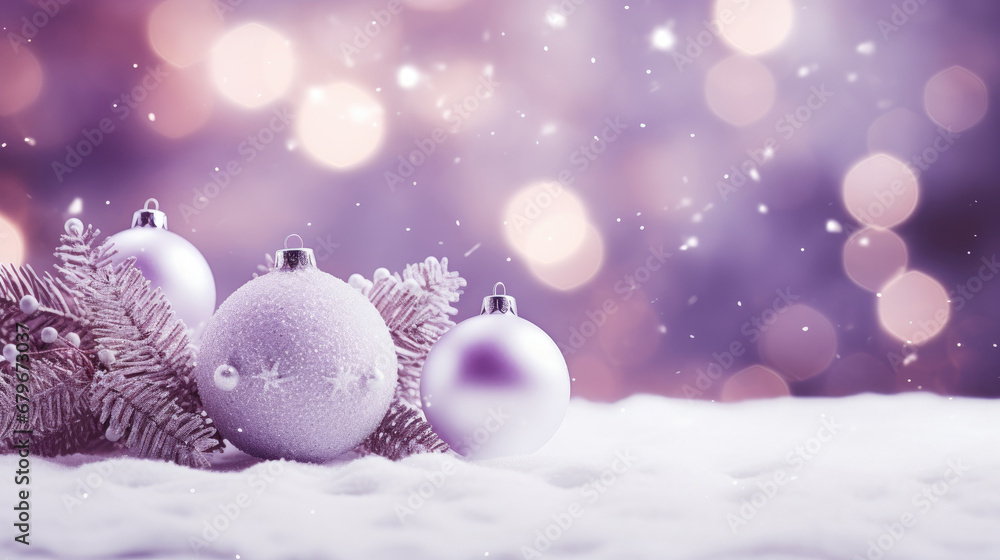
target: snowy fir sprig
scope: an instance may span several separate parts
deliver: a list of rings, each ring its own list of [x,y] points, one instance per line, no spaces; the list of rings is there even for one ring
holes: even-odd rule
[[[397,397],[416,407],[420,408],[420,373],[427,355],[442,334],[455,325],[450,317],[458,312],[451,304],[458,301],[466,282],[457,272],[447,270],[448,262],[446,257],[439,260],[429,256],[424,262],[406,266],[402,274],[392,274],[385,268],[376,269],[371,282],[356,273],[349,278],[349,284],[357,289],[371,301],[383,318],[388,326],[397,349],[399,382],[397,389]]]
[[[422,411],[420,397],[420,374],[428,353],[440,337],[455,324],[450,317],[458,312],[451,304],[459,299],[466,281],[454,271],[449,271],[447,258],[428,257],[424,262],[407,265],[401,274],[392,274],[385,268],[376,269],[372,282],[355,273],[349,279],[349,284],[368,298],[379,312],[389,328],[396,348],[398,367],[398,382],[392,406],[376,430],[358,449],[361,454],[375,453],[394,460],[418,452],[443,452],[448,450],[447,444],[434,433]]]
[[[34,432],[33,451],[47,456],[124,447],[141,457],[170,460],[186,466],[209,467],[208,453],[224,444],[202,409],[191,374],[194,356],[184,325],[173,313],[161,290],[151,288],[131,259],[114,266],[111,259],[115,252],[111,242],[95,243],[100,232],[71,219],[55,255],[63,262],[57,268],[61,278],[40,277],[29,268],[4,267],[0,279],[0,305],[5,310],[0,343],[8,344],[16,340],[7,325],[25,324],[33,335],[29,349],[31,409],[28,425]],[[13,389],[15,367],[10,363],[2,364],[3,390]],[[4,409],[0,428],[20,420],[13,407]]]
[[[16,371],[12,351],[0,363],[0,452],[13,452],[12,429],[32,428],[32,452],[44,456],[102,452],[124,447],[138,457],[173,461],[184,466],[210,467],[209,454],[223,449],[223,441],[202,407],[192,373],[196,355],[185,327],[159,289],[153,289],[130,258],[114,265],[114,247],[108,240],[96,244],[100,232],[74,219],[69,221],[57,252],[59,276],[37,274],[30,266],[0,266],[0,345],[13,351],[19,328],[31,332],[29,348],[31,406],[29,415],[18,416],[15,406]],[[394,460],[416,453],[448,451],[448,447],[433,431],[420,409],[419,376],[426,356],[440,336],[455,324],[450,318],[465,282],[456,272],[447,270],[447,260],[430,257],[423,262],[409,265],[398,275],[378,268],[371,282],[355,274],[349,282],[373,302],[390,329],[398,356],[399,376],[395,399],[379,427],[355,450],[360,454],[378,454]]]

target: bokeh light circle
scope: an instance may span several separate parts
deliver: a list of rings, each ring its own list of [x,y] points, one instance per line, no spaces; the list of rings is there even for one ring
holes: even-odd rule
[[[705,85],[705,99],[711,111],[722,120],[735,126],[744,126],[759,120],[771,109],[775,101],[776,87],[774,78],[769,70],[761,63],[751,58],[743,56],[732,56],[717,63],[707,73]]]
[[[878,292],[888,281],[905,271],[908,261],[908,251],[904,240],[890,230],[866,228],[852,235],[845,243],[842,256],[845,271],[851,280],[863,288],[872,292]]]
[[[903,162],[889,155],[880,153],[868,157],[855,164],[846,174],[842,188],[842,194],[845,206],[849,213],[861,223],[880,228],[887,228],[895,226],[906,220],[916,208],[919,198],[919,185],[915,173]]]
[[[24,240],[20,230],[15,223],[4,216],[0,214],[0,264],[12,264],[16,266],[20,266],[24,264],[25,250]]]
[[[189,66],[201,60],[213,42],[223,30],[223,22],[212,0],[167,0],[162,2],[151,12],[148,20],[147,29],[150,45],[159,56],[171,64],[181,68]]]
[[[567,188],[555,182],[541,182],[527,186],[516,193],[509,199],[504,215],[504,232],[509,245],[528,260],[537,264],[550,264],[565,260],[578,251],[584,242],[589,224],[585,207],[579,197]]]
[[[765,310],[759,317],[761,335],[758,345],[759,354],[766,364],[773,367],[785,378],[792,381],[800,381],[820,373],[829,365],[836,353],[837,339],[834,327],[824,315],[809,306],[798,304],[788,305],[779,298],[772,307]]]
[[[0,48],[0,105],[0,116],[10,115],[22,109],[32,103],[38,96],[41,90],[43,81],[43,73],[39,60],[23,45],[18,48],[16,52],[7,46]]]
[[[877,307],[879,322],[885,330],[899,340],[910,344],[921,345],[932,339],[944,329],[950,318],[950,301],[946,290],[938,281],[919,271],[909,271],[895,278],[882,288]]]
[[[720,393],[720,401],[725,402],[737,402],[745,400],[782,397],[790,395],[789,387],[783,378],[773,371],[761,365],[754,365],[740,371],[726,379]]]
[[[368,160],[381,145],[385,131],[385,119],[383,106],[367,92],[352,83],[340,82],[321,88],[314,88],[309,91],[296,116],[297,135],[305,151],[322,164],[339,169],[354,167]]]
[[[599,231],[591,224],[587,223],[584,238],[578,249],[566,258],[554,263],[540,263],[529,259],[528,264],[530,270],[534,276],[545,284],[558,290],[572,290],[589,282],[600,270],[603,264],[605,251],[603,239]]]
[[[268,103],[282,96],[290,85],[294,74],[295,60],[290,42],[278,33],[257,23],[249,23],[228,32],[215,43],[211,51],[211,73],[217,89],[227,98],[243,107],[254,108]]]
[[[716,0],[713,11],[714,20],[710,23],[721,31],[721,35],[724,41],[737,50],[750,55],[758,55],[772,50],[783,44],[791,31],[794,21],[794,9],[791,0]]]
[[[960,66],[953,66],[932,77],[924,87],[924,104],[927,114],[936,124],[952,132],[961,132],[979,123],[984,117],[988,108],[988,92],[987,87],[981,78],[967,69]]]

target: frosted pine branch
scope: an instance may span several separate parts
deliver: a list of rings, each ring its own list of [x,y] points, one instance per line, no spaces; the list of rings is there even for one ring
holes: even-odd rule
[[[90,407],[88,389],[94,373],[93,366],[85,353],[65,343],[60,347],[57,342],[48,349],[30,353],[30,388],[31,402],[28,425],[33,431],[31,442],[32,452],[43,456],[55,456],[91,450],[100,445],[103,432],[102,426]],[[13,390],[15,370],[12,364],[3,364],[0,375],[3,379],[3,401],[5,406],[3,420],[0,424],[4,448],[10,450],[15,441],[10,432],[15,422],[14,395]]]
[[[182,465],[204,468],[211,466],[205,454],[221,446],[217,433],[203,415],[183,410],[168,390],[163,388],[170,385],[171,372],[146,373],[139,376],[128,377],[118,371],[103,375],[99,374],[93,386],[91,404],[100,411],[99,421],[108,424],[109,439],[117,440],[121,438],[127,448],[133,449],[139,456],[169,460]]]
[[[394,460],[419,452],[443,452],[449,448],[433,431],[422,412],[420,398],[420,374],[427,355],[440,337],[455,324],[450,317],[457,312],[450,304],[458,300],[466,281],[454,271],[447,271],[447,258],[428,257],[424,262],[408,265],[401,274],[391,274],[384,268],[376,269],[371,282],[356,274],[351,276],[348,283],[370,299],[389,327],[396,348],[398,364],[398,381],[393,404],[378,428],[357,450],[363,454],[375,453]]]
[[[392,405],[377,429],[363,442],[358,451],[363,455],[376,454],[392,460],[397,460],[416,453],[447,452],[449,447],[433,430],[424,417],[422,411],[402,400],[397,399]]]
[[[39,333],[46,327],[53,327],[60,336],[64,337],[71,332],[85,335],[87,324],[76,297],[48,273],[43,276],[38,274],[28,265],[17,267],[6,265],[0,265],[0,346],[14,342],[16,331],[16,324],[20,322],[27,325],[29,332]],[[20,308],[20,302],[27,297],[33,298],[39,304],[35,313],[25,314]],[[84,348],[91,342],[89,337],[83,336]]]
[[[360,291],[375,305],[388,326],[397,349],[399,383],[397,389],[397,397],[405,400],[413,406],[420,407],[420,373],[427,355],[439,337],[456,324],[449,318],[458,311],[450,304],[457,301],[466,282],[457,272],[447,270],[447,257],[440,260],[429,256],[424,262],[408,265],[401,274],[391,274],[384,268],[376,270],[372,283],[359,275],[352,275],[349,281],[351,285]]]
[[[94,377],[94,369],[90,361],[83,352],[71,346],[32,353],[30,377],[32,403],[29,421],[31,429],[40,434],[57,433],[75,417],[83,415],[93,415],[89,405],[88,388]]]
[[[95,344],[111,358],[104,365],[108,371],[98,372],[91,390],[91,406],[100,413],[99,422],[109,422],[108,431],[124,438],[125,445],[141,456],[172,460],[182,464],[203,467],[209,466],[205,453],[222,446],[222,440],[203,413],[192,374],[194,355],[185,327],[173,313],[160,289],[152,290],[131,258],[114,267],[110,260],[115,251],[109,242],[93,247],[98,232],[89,227],[84,231],[68,230],[57,253],[64,263],[58,269],[65,276],[67,288],[80,294],[78,299],[88,318]]]

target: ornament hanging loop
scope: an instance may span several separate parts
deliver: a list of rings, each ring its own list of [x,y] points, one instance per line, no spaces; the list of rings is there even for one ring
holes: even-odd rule
[[[289,249],[300,249],[304,248],[304,240],[298,233],[294,233],[287,236],[284,241],[284,249],[288,250]],[[297,248],[289,247],[289,240],[293,238],[297,238],[299,242],[299,246]]]
[[[284,245],[285,248],[276,252],[275,257],[275,269],[285,271],[290,271],[309,268],[316,268],[316,262],[314,253],[311,248],[305,248],[303,238],[298,234],[290,234],[285,238]],[[289,242],[292,238],[297,238],[299,241],[299,248],[289,248]]]
[[[505,285],[501,282],[497,282],[494,286],[493,291],[493,295],[485,297],[482,304],[481,315],[498,313],[501,314],[510,314],[517,317],[516,299],[511,296],[507,295]]]
[[[132,223],[132,228],[141,227],[149,227],[167,230],[167,217],[165,213],[159,210],[159,204],[157,198],[150,198],[145,201],[143,208],[134,213]],[[152,202],[154,208],[149,208]]]

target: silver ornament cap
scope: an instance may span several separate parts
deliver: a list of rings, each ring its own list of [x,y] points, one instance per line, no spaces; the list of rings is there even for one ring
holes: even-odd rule
[[[150,198],[146,200],[143,208],[135,212],[133,216],[132,228],[143,227],[149,227],[167,230],[167,217],[165,213],[159,210],[158,200],[154,198]],[[155,207],[150,208],[151,202]]]
[[[496,313],[517,316],[516,299],[506,294],[505,285],[501,282],[497,282],[494,286],[493,295],[484,297],[481,311],[481,315],[493,314]]]
[[[276,252],[275,257],[275,270],[290,271],[317,267],[314,253],[312,249],[304,247],[304,242],[300,235],[296,234],[291,234],[285,238],[284,244],[285,248]],[[289,248],[289,240],[294,237],[299,239],[299,248]]]

